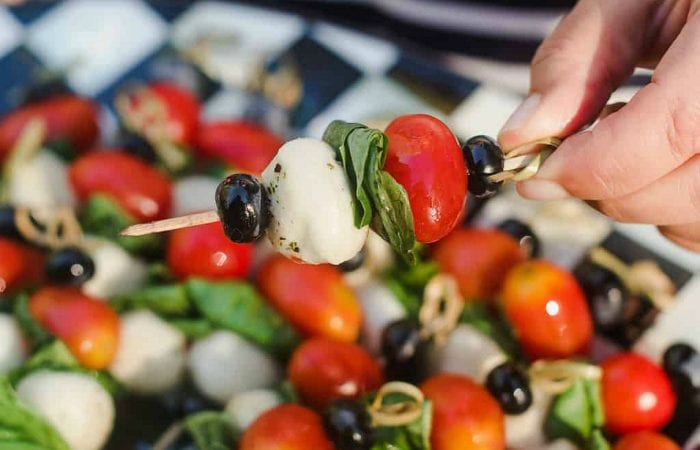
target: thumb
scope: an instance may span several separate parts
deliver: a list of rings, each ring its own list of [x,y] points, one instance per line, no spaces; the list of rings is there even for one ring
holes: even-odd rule
[[[532,61],[530,95],[512,115],[498,135],[502,147],[506,150],[546,137],[566,137],[594,120],[605,104],[610,95],[632,72],[644,49],[646,31],[651,23],[654,2],[646,0],[581,0],[566,18],[562,20],[550,37],[542,43]]]

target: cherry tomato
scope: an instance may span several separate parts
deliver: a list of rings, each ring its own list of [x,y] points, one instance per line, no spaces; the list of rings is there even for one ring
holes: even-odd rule
[[[276,154],[278,150],[284,143],[281,139],[258,125],[241,121],[231,121],[229,122],[217,122],[200,125],[197,136],[197,149],[203,156],[221,160],[237,171],[248,173],[259,176]]]
[[[44,265],[44,255],[38,250],[30,247],[7,239],[0,238],[0,293],[11,291],[24,285],[41,281]]]
[[[569,272],[543,260],[533,260],[524,262],[516,266],[509,272],[504,281],[501,296],[505,314],[512,325],[526,353],[532,358],[563,358],[587,352],[593,335],[592,321],[585,297],[575,278]]]
[[[343,342],[332,341],[320,338],[314,338],[306,341],[299,346],[292,355],[288,368],[288,376],[295,387],[305,401],[316,408],[324,408],[332,401],[341,398],[356,399],[362,395],[379,388],[383,382],[384,378],[382,371],[377,361],[363,348],[355,344]]]
[[[49,141],[64,139],[68,141],[75,150],[84,150],[94,145],[99,135],[98,118],[98,108],[95,103],[89,100],[70,95],[61,95],[36,103],[29,104],[10,113],[0,120],[0,162],[4,159],[28,123],[35,118],[41,119],[45,122]]]
[[[133,117],[126,118],[126,122],[136,126],[136,132],[143,135],[153,132],[156,126],[159,131],[158,139],[164,139],[172,143],[187,146],[194,146],[200,111],[200,105],[198,99],[189,92],[176,84],[170,82],[160,81],[125,92],[130,107],[129,112]],[[139,116],[138,125],[134,124],[133,116]],[[123,110],[119,113],[124,114]]]
[[[648,431],[644,431],[627,435],[618,441],[612,450],[681,450],[679,446],[673,441],[664,435],[656,432]]]
[[[229,240],[224,233],[221,224],[213,223],[194,227],[180,229],[171,233],[167,248],[166,259],[171,271],[179,278],[186,278],[192,276],[199,276],[211,279],[221,279],[242,278],[246,276],[251,266],[253,254],[253,244],[238,244]]]
[[[169,215],[172,199],[172,188],[170,180],[154,168],[141,161],[137,157],[116,151],[101,151],[88,154],[75,161],[69,169],[69,175],[74,191],[80,200],[85,201],[93,194],[100,193],[109,195],[123,208],[137,220],[146,221],[165,218]]]
[[[76,288],[56,287],[44,287],[31,296],[29,302],[29,308],[34,318],[48,331],[64,342],[71,352],[84,367],[91,369],[100,370],[106,368],[111,362],[116,352],[119,340],[119,317],[108,305],[105,301],[86,296]]]
[[[434,450],[505,450],[505,431],[504,416],[496,400],[480,385],[469,378],[461,375],[439,374],[428,379],[421,385],[421,389],[426,397],[432,401],[433,409],[433,420],[431,436],[431,445]]]
[[[310,409],[294,404],[283,404],[265,412],[254,421],[244,433],[239,444],[238,450],[334,450],[334,446],[328,438],[324,430],[321,417]]]
[[[676,397],[669,379],[662,369],[644,356],[629,352],[614,355],[606,359],[601,365],[603,372],[601,389],[606,418],[606,427],[614,433],[624,434],[642,431],[649,431],[658,430],[669,422],[672,417],[676,402]]]
[[[511,268],[525,259],[525,255],[516,241],[505,233],[498,230],[474,229],[456,229],[435,245],[433,252],[433,257],[443,271],[454,276],[458,282],[461,294],[466,300],[481,300],[493,298],[499,291],[506,275]]]
[[[303,334],[307,336],[318,336],[340,341],[351,342],[357,340],[362,320],[362,312],[358,301],[338,269],[329,265],[311,265],[298,263],[277,254],[265,261],[260,270],[257,279],[260,290],[271,304]]]
[[[465,205],[467,192],[467,181],[466,168],[458,141],[444,123],[430,115],[417,114],[401,116],[390,123],[385,132],[388,138],[388,151],[384,169],[392,175],[407,191],[412,212],[416,237],[419,242],[428,243],[437,241],[447,235],[458,223]]]

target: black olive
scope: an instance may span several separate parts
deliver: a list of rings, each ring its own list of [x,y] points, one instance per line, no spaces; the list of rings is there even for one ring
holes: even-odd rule
[[[617,275],[606,269],[592,263],[586,263],[577,273],[579,281],[587,297],[594,322],[599,330],[611,330],[622,326],[626,323],[629,307],[633,300],[627,289]]]
[[[502,171],[504,167],[504,156],[502,151],[498,144],[491,138],[487,136],[480,135],[470,138],[464,145],[462,149],[468,172],[468,187],[471,194],[478,198],[486,198],[495,195],[498,191],[502,183],[489,181],[488,177]]]
[[[421,327],[418,321],[410,318],[395,321],[386,326],[382,333],[381,340],[381,352],[385,361],[385,371],[388,379],[403,381],[415,384],[419,383],[429,375],[429,358],[430,342],[422,337],[420,331]]]
[[[56,96],[73,94],[71,90],[66,83],[64,79],[58,76],[51,76],[34,80],[30,83],[29,87],[25,89],[21,96],[21,104],[29,104],[44,101]]]
[[[498,366],[489,372],[485,385],[488,390],[496,399],[505,413],[514,415],[524,413],[531,405],[533,399],[528,377],[525,372],[518,367],[515,363],[508,361]]]
[[[340,270],[344,272],[351,272],[358,269],[364,263],[365,259],[365,253],[364,249],[363,249],[350,259],[344,262],[339,265]]]
[[[2,205],[0,208],[0,236],[8,238],[21,239],[21,235],[15,224],[15,207],[8,205]]]
[[[498,225],[499,229],[509,234],[518,241],[520,245],[529,257],[536,257],[540,255],[540,242],[537,236],[527,224],[516,219],[507,219]]]
[[[663,366],[665,371],[669,374],[679,373],[683,372],[683,365],[692,359],[698,352],[690,345],[682,342],[678,342],[673,344],[667,348],[663,355]]]
[[[216,195],[216,202],[219,216],[222,222],[225,233],[230,240],[239,243],[251,242],[263,236],[270,220],[269,205],[269,200],[265,189],[256,178],[247,174],[233,174],[222,181],[217,188]]]
[[[124,130],[121,134],[120,139],[120,147],[128,153],[140,158],[147,162],[152,164],[157,162],[158,158],[155,151],[150,143],[143,137],[139,134]]]
[[[198,390],[187,381],[181,386],[158,397],[158,402],[167,412],[167,416],[174,420],[180,419],[199,412],[216,409],[218,406],[214,403],[200,394]]]
[[[47,258],[45,268],[47,278],[51,283],[71,285],[80,285],[91,279],[95,271],[95,267],[92,258],[77,247],[67,247],[51,252]]]
[[[323,421],[324,427],[327,433],[337,450],[367,450],[371,448],[374,443],[374,431],[371,425],[371,417],[364,406],[354,401],[346,399],[340,399],[333,402],[323,414]]]

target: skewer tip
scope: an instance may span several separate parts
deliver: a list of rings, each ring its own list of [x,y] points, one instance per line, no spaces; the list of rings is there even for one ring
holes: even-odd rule
[[[120,233],[121,236],[127,236],[134,237],[169,231],[217,222],[219,221],[219,217],[217,211],[213,210],[200,213],[193,214],[151,222],[132,225],[124,229]]]

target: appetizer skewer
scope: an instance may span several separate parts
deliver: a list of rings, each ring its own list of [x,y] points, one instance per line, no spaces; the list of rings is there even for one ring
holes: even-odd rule
[[[561,142],[558,138],[545,139],[515,150],[506,158],[498,145],[489,137],[479,136],[469,139],[461,150],[449,129],[441,121],[426,115],[409,115],[396,118],[383,133],[361,125],[335,121],[327,128],[322,141],[306,138],[293,140],[284,144],[259,178],[240,173],[229,176],[219,186],[216,193],[217,210],[203,212],[131,226],[121,232],[126,236],[140,236],[221,221],[227,236],[234,242],[252,242],[266,234],[275,248],[285,255],[313,264],[324,263],[340,264],[354,257],[366,241],[368,225],[386,239],[406,260],[412,261],[417,243],[430,243],[441,239],[455,227],[461,217],[468,186],[471,193],[479,198],[493,195],[504,181],[526,179],[534,174],[544,160]]]

